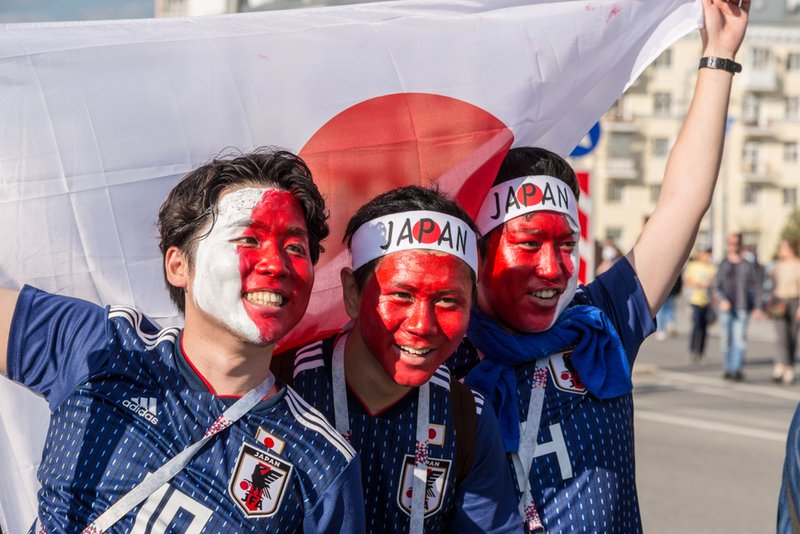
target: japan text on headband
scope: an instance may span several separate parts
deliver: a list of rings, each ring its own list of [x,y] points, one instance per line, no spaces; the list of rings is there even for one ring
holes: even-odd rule
[[[518,216],[538,211],[553,211],[567,215],[574,230],[579,232],[578,211],[577,201],[574,194],[568,185],[562,180],[547,175],[538,175],[517,178],[495,185],[489,190],[479,212],[476,222],[481,233],[485,236],[494,228]]]
[[[360,226],[353,235],[351,242],[352,269],[356,270],[372,260],[398,251],[418,249],[436,251],[453,255],[464,261],[473,271],[477,273],[477,239],[473,230],[463,220],[439,212],[427,211],[408,211],[383,216],[369,221]]]

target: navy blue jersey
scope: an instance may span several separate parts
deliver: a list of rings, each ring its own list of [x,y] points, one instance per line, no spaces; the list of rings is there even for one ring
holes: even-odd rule
[[[430,412],[427,453],[429,457],[424,532],[522,532],[521,521],[517,512],[513,484],[506,460],[496,419],[491,409],[483,409],[484,398],[473,391],[477,414],[477,432],[472,469],[460,485],[456,487],[456,433],[451,412],[450,389],[450,372],[442,365],[430,380]],[[365,494],[367,531],[377,533],[408,532],[409,528],[412,479],[415,456],[418,392],[416,387],[401,400],[377,414],[370,415],[357,396],[348,387],[347,398],[350,434],[348,438],[362,459],[362,483]],[[330,420],[335,420],[332,381],[332,352],[338,335],[306,345],[296,353],[293,387]]]
[[[78,532],[153,471],[201,437],[235,399],[217,397],[206,388],[180,350],[180,329],[172,328],[161,330],[132,308],[114,307],[105,309],[83,301],[52,295],[26,286],[20,294],[11,327],[8,357],[8,376],[47,398],[53,413],[38,475],[42,488],[39,493],[39,520],[47,533]],[[319,414],[285,385],[277,395],[265,400],[202,448],[179,474],[113,526],[108,532],[152,532],[219,534],[223,532],[363,532],[364,524],[359,462],[353,450]]]
[[[516,367],[520,416],[522,423],[527,420],[533,380],[546,378],[545,395],[537,439],[537,447],[529,477],[535,506],[547,532],[638,533],[641,527],[634,468],[633,404],[631,394],[604,400],[599,399],[587,391],[571,362],[573,358],[581,358],[566,347],[539,365],[547,371],[536,373],[536,360]],[[646,299],[634,271],[626,260],[620,260],[608,271],[576,293],[574,303],[598,306],[607,314],[619,334],[631,365],[643,340],[655,327]],[[456,375],[462,375],[479,361],[477,351],[467,340],[447,363],[452,366]]]

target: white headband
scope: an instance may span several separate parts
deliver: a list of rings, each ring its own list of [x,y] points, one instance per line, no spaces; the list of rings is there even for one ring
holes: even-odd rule
[[[571,220],[575,229],[579,229],[578,210],[577,202],[574,194],[568,185],[563,181],[550,176],[540,175],[517,178],[497,185],[490,189],[480,209],[476,222],[479,229],[484,236],[497,226],[521,215],[538,211],[553,211],[567,215]]]
[[[471,228],[462,220],[442,213],[429,211],[410,211],[388,215],[371,220],[361,225],[352,236],[351,243],[352,266],[354,270],[375,259],[397,251],[419,249],[438,251],[453,255],[464,261],[473,271],[477,273],[477,238]]]

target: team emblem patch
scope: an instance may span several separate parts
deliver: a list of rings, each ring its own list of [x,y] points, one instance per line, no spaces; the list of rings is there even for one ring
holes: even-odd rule
[[[440,510],[447,485],[447,480],[452,461],[433,458],[428,458],[426,482],[425,509],[425,517],[432,515]],[[415,461],[415,455],[405,455],[404,466],[401,475],[401,481],[398,494],[398,504],[404,512],[410,515],[412,499]]]
[[[555,384],[558,389],[571,393],[586,394],[586,389],[580,377],[572,364],[572,351],[551,355],[549,360],[550,362],[550,370]]]
[[[292,465],[254,446],[244,443],[238,456],[228,488],[229,493],[239,509],[248,517],[258,517],[271,516],[277,511],[288,484],[292,470]]]

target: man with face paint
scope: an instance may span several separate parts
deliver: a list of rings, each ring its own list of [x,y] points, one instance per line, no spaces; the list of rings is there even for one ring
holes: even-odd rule
[[[47,398],[53,412],[39,475],[39,514],[31,532],[129,532],[162,531],[213,534],[224,532],[364,532],[364,515],[358,456],[321,415],[287,387],[277,384],[269,368],[274,345],[298,322],[305,311],[314,281],[314,267],[328,232],[324,202],[302,160],[290,153],[263,149],[252,153],[213,161],[191,172],[170,192],[158,215],[166,281],[173,301],[185,317],[185,327],[161,329],[135,309],[114,306],[103,308],[80,300],[49,294],[26,285],[20,292],[0,291],[0,372]]]
[[[574,172],[562,158],[543,149],[525,148],[510,150],[476,220],[483,235],[482,250],[485,254],[479,276],[479,296],[465,343],[449,363],[458,375],[477,363],[466,382],[487,394],[496,410],[519,495],[519,509],[529,531],[619,533],[642,532],[635,482],[631,368],[642,340],[656,329],[653,318],[665,299],[689,253],[702,217],[710,204],[720,163],[732,73],[741,67],[732,62],[744,36],[750,1],[703,0],[706,25],[702,33],[706,59],[701,60],[695,93],[687,118],[670,156],[658,203],[633,250],[588,286],[577,287],[579,224],[577,209],[578,186]]]
[[[453,202],[434,190],[411,186],[381,194],[358,210],[349,223],[344,237],[352,254],[352,267],[341,270],[345,308],[353,320],[345,332],[312,343],[298,350],[294,361],[294,388],[313,405],[320,409],[361,455],[368,531],[377,533],[490,532],[522,532],[512,483],[493,410],[483,408],[483,397],[451,379],[448,369],[441,364],[458,346],[466,331],[475,289],[477,250],[474,222]],[[455,421],[465,417],[474,426],[472,442]],[[458,395],[465,395],[468,401],[460,403]]]

